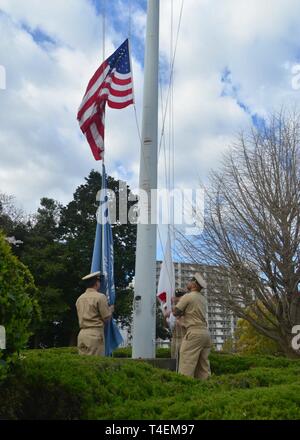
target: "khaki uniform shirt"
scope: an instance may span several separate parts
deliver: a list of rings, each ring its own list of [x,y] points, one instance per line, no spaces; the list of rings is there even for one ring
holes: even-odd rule
[[[106,296],[103,294],[98,292],[94,289],[87,289],[85,293],[83,294],[77,299],[76,304],[77,311],[80,329],[95,328],[103,328],[105,320],[111,317],[111,313]]]
[[[191,327],[196,327],[204,329],[207,329],[208,327],[206,319],[207,303],[206,299],[200,292],[196,291],[192,291],[184,295],[176,305],[176,309],[180,310],[184,315],[184,326],[187,330]]]

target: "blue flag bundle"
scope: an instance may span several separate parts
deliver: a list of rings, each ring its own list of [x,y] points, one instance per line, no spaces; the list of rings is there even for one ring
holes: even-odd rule
[[[102,169],[102,187],[99,210],[97,214],[97,223],[93,254],[91,272],[95,272],[99,271],[104,275],[101,284],[101,293],[106,294],[109,305],[115,304],[114,264],[114,256],[112,230],[110,222],[109,214],[107,190],[107,180],[104,163]],[[111,356],[113,351],[123,342],[123,339],[114,318],[105,324],[105,356]]]

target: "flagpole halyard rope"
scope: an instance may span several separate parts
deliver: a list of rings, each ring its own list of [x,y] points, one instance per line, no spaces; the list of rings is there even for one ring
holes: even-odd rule
[[[103,20],[102,27],[103,34],[102,37],[102,41],[103,57],[103,61],[105,61],[106,43],[106,0],[102,0],[103,2],[103,7],[102,16]]]
[[[103,62],[105,61],[106,43],[106,0],[102,0],[103,2],[102,21],[102,52]],[[103,150],[101,154],[102,158],[103,166],[105,163],[105,148],[103,148]]]
[[[176,39],[174,44],[174,2],[171,0],[170,21],[170,63],[169,82],[165,106],[163,104],[163,95],[161,81],[160,84],[161,104],[162,110],[162,120],[161,135],[159,145],[158,157],[160,157],[161,150],[163,149],[164,153],[165,184],[169,191],[169,195],[171,196],[171,189],[174,190],[175,184],[175,144],[174,121],[174,71],[176,55],[184,8],[184,0],[182,0],[181,5],[177,29]],[[172,204],[169,196],[168,205],[168,211],[170,220],[168,228],[168,234],[170,234],[172,228],[174,233],[170,237],[172,245],[175,249],[174,216],[174,200]],[[166,150],[166,132],[167,114],[168,116],[168,129],[169,133],[168,146],[168,153]]]
[[[172,59],[170,81],[173,77],[174,73],[174,69],[176,56],[178,44],[179,35],[181,27],[182,20],[185,0],[182,0],[180,13],[178,25],[175,45],[174,52]],[[165,112],[163,120],[162,134],[163,133],[165,126],[167,114],[168,105],[170,97],[171,89],[171,80],[169,83],[167,95]],[[160,140],[159,149],[159,153],[160,155],[161,146],[161,142]]]
[[[164,251],[161,235],[159,229],[160,228],[157,228],[160,242],[160,244],[162,248],[163,256],[163,260],[165,260],[165,256],[166,256]],[[172,280],[171,275],[169,271],[169,269],[167,266],[167,272],[169,281],[172,286]]]
[[[128,25],[129,29],[129,39],[131,39],[132,27],[132,0],[129,0],[129,21]]]

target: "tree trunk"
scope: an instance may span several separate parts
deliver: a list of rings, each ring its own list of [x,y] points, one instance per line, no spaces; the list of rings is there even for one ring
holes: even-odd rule
[[[299,350],[297,351],[292,348],[291,341],[292,337],[289,341],[285,340],[282,339],[280,343],[279,344],[283,352],[288,358],[293,359],[300,359],[300,352]]]

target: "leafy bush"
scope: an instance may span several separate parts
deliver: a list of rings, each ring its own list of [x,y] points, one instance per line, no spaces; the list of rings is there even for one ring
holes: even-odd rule
[[[235,333],[235,348],[237,352],[243,354],[247,355],[252,354],[267,354],[274,355],[282,352],[278,343],[271,339],[258,332],[248,321],[239,318],[237,325]],[[268,315],[270,315],[263,305],[261,303],[260,306],[264,311]],[[252,314],[251,312],[248,313]]]
[[[38,315],[38,305],[36,297],[37,293],[32,276],[28,269],[12,254],[10,247],[0,232],[0,325],[5,326],[6,332],[6,344],[7,348],[1,355],[7,357],[13,353],[19,351],[25,347],[31,334],[30,327],[33,321]]]
[[[114,351],[113,356],[115,358],[131,358],[132,354],[132,349],[131,347],[127,347],[125,348],[120,348]],[[157,348],[156,353],[156,357],[159,358],[170,358],[171,354],[170,349],[168,348]]]
[[[209,381],[203,382],[188,378],[169,371],[156,369],[141,361],[78,356],[76,349],[28,350],[22,354],[22,358],[16,365],[14,373],[3,384],[0,391],[0,418],[19,419],[149,419],[157,420],[174,419],[300,419],[300,361],[282,358],[251,356],[247,357],[212,354],[211,359],[213,375]]]
[[[156,357],[159,358],[170,358],[171,356],[171,352],[170,348],[157,348],[156,353]]]
[[[124,348],[120,348],[116,349],[113,353],[113,357],[116,358],[130,358],[132,354],[132,351],[131,347],[128,347]]]
[[[5,379],[7,374],[7,370],[6,363],[2,360],[0,360],[0,385],[1,383],[4,379]]]

